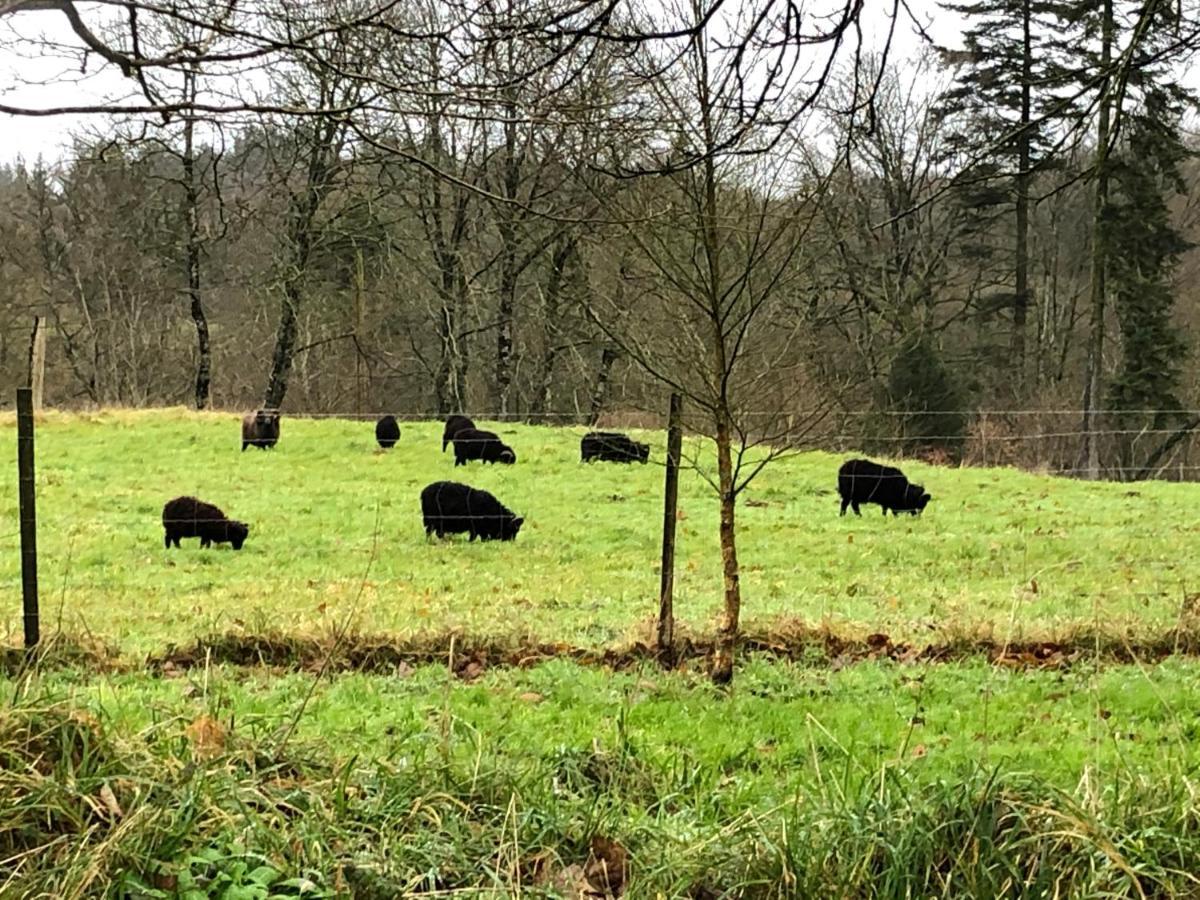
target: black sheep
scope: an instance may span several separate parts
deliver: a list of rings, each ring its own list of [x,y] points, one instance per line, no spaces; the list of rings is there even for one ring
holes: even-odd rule
[[[453,439],[456,433],[463,429],[475,429],[475,424],[471,419],[463,415],[456,414],[448,417],[445,424],[443,435],[443,451],[444,453],[448,445]]]
[[[259,409],[255,413],[247,414],[242,421],[242,452],[249,446],[255,446],[261,449],[269,449],[274,447],[278,441],[280,433],[280,414],[278,410]]]
[[[391,415],[386,415],[377,422],[375,429],[376,440],[381,448],[388,449],[393,448],[400,438],[401,432],[396,418]]]
[[[898,468],[886,466],[864,459],[854,459],[846,462],[840,467],[838,475],[838,490],[841,497],[840,515],[844,515],[848,506],[852,507],[856,515],[861,515],[859,505],[863,503],[875,503],[880,505],[885,516],[890,509],[894,516],[902,512],[919,515],[932,498],[921,485],[911,484]]]
[[[211,544],[229,542],[235,550],[240,550],[248,535],[249,528],[247,524],[227,518],[218,507],[190,496],[182,496],[169,501],[163,506],[164,547],[180,547],[180,538],[199,537],[202,549]]]
[[[440,538],[449,533],[469,532],[469,539],[512,541],[516,538],[524,519],[516,516],[491,494],[460,483],[442,481],[429,484],[421,493],[421,506],[426,535],[434,533]]]
[[[483,462],[511,464],[516,462],[515,452],[501,441],[495,433],[470,428],[458,430],[453,438],[455,454],[455,466],[464,465],[471,460],[479,460]]]
[[[634,441],[624,434],[608,432],[590,432],[581,439],[581,461],[586,462],[597,460],[627,463],[636,461],[644,464],[648,461],[649,445]]]

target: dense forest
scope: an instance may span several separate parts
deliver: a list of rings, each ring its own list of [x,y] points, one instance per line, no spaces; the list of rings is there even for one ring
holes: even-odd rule
[[[968,24],[963,50],[930,47],[916,59],[878,53],[823,56],[818,87],[798,75],[753,20],[754,8],[696,2],[676,10],[682,41],[617,40],[607,33],[548,29],[556,4],[510,4],[484,21],[449,3],[402,8],[330,0],[259,21],[255,36],[271,44],[270,64],[239,70],[250,33],[176,11],[105,32],[111,60],[139,83],[145,110],[89,119],[62,160],[26,160],[0,172],[0,371],[5,403],[27,376],[31,322],[43,315],[49,328],[45,403],[55,407],[186,404],[202,408],[281,407],[285,413],[439,415],[458,410],[534,421],[660,423],[669,390],[683,391],[696,429],[732,431],[745,443],[858,445],[940,458],[1026,463],[1078,474],[1185,477],[1200,387],[1188,363],[1196,329],[1197,168],[1185,127],[1193,99],[1174,81],[1193,50],[1194,11],[1179,3],[984,1],[953,8]]]

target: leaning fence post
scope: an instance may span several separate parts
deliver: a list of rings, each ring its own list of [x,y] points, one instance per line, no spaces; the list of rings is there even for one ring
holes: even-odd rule
[[[657,650],[659,657],[666,666],[674,665],[674,634],[673,595],[679,464],[680,460],[682,434],[681,421],[682,395],[673,392],[670,401],[666,465],[661,574],[660,603],[657,632]]]
[[[26,648],[33,648],[39,641],[39,620],[36,535],[33,396],[30,387],[17,388],[17,428],[19,508],[24,635]]]

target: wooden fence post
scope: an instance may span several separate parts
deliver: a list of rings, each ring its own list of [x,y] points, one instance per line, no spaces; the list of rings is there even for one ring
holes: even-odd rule
[[[34,326],[31,338],[29,357],[28,385],[32,391],[32,409],[39,412],[43,406],[46,339],[46,321],[45,317],[37,316],[34,321]]]
[[[33,648],[39,641],[39,619],[36,532],[33,397],[32,388],[17,388],[17,426],[20,536],[24,634],[26,648]]]
[[[681,452],[682,429],[681,424],[682,396],[674,392],[671,396],[668,430],[662,548],[660,606],[657,627],[657,653],[665,666],[672,667],[675,663],[673,597],[678,487],[678,475]]]

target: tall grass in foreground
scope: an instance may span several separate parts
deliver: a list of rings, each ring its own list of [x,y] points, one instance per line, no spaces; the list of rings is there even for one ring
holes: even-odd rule
[[[626,739],[607,749],[561,748],[553,753],[498,756],[474,733],[451,718],[431,725],[427,742],[369,762],[332,763],[326,748],[292,742],[282,757],[269,739],[253,742],[229,738],[215,720],[201,718],[189,724],[163,721],[136,736],[116,737],[90,714],[43,698],[23,697],[0,713],[0,895],[7,897],[393,897],[439,892],[459,895],[690,897],[977,897],[1194,896],[1200,889],[1200,825],[1194,783],[1183,777],[1117,775],[1098,786],[1085,777],[1073,792],[1060,792],[1033,778],[972,768],[933,782],[919,781],[897,765],[864,778],[826,768],[814,757],[810,784],[763,812],[728,813],[687,756],[649,761]],[[474,743],[474,755],[450,751],[461,742]]]

